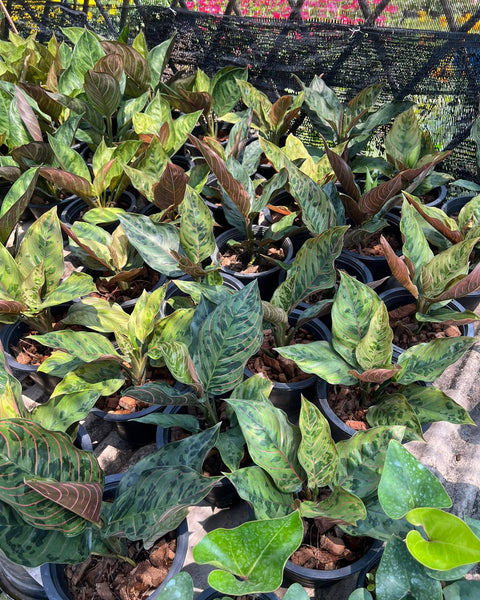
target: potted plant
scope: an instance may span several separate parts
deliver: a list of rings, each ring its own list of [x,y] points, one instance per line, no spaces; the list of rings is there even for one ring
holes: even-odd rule
[[[414,300],[413,312],[418,325],[416,331],[420,330],[427,323],[465,324],[478,320],[478,316],[470,311],[460,311],[448,303],[472,292],[480,288],[480,268],[477,264],[470,270],[470,256],[478,242],[475,229],[468,231],[466,236],[462,236],[456,223],[447,217],[440,209],[420,206],[416,198],[406,194],[402,208],[401,229],[404,238],[403,251],[403,259],[394,253],[387,240],[381,240],[387,260],[395,278],[409,293]],[[434,254],[422,224],[423,218],[448,241],[442,250]]]
[[[12,357],[12,346],[29,331],[42,333],[52,331],[58,318],[52,316],[52,310],[57,310],[66,304],[79,297],[92,292],[95,288],[91,277],[84,273],[73,272],[63,280],[65,270],[62,233],[56,210],[54,207],[38,219],[28,229],[19,246],[15,256],[11,255],[8,249],[0,244],[2,290],[0,294],[0,321],[11,325],[2,328],[1,337],[11,367],[15,370],[23,370],[23,366]],[[30,365],[29,371],[31,375],[36,371],[38,366]]]
[[[381,544],[377,544],[367,551],[372,542],[365,539],[363,548],[367,555],[361,560],[348,559],[349,553],[345,551],[346,537],[342,542],[338,537],[341,533],[335,525],[355,524],[366,516],[363,499],[375,492],[390,438],[402,439],[404,427],[378,427],[368,432],[360,432],[337,448],[331,436],[328,424],[320,411],[310,402],[303,397],[298,429],[290,423],[283,412],[272,405],[259,384],[250,399],[236,399],[234,393],[228,402],[235,412],[246,441],[254,465],[236,470],[227,476],[235,485],[240,496],[252,504],[257,519],[271,519],[297,512],[305,520],[303,538],[305,544],[315,547],[313,540],[322,538],[324,554],[313,551],[310,557],[327,558],[327,563],[311,568],[295,567],[291,557],[286,569],[287,577],[304,585],[318,587],[330,584],[355,571],[376,557]],[[294,559],[303,562],[308,549]],[[357,557],[363,555],[355,541]],[[317,534],[312,531],[313,526],[317,528]]]
[[[215,480],[203,477],[195,466],[209,447],[215,431],[200,436],[198,446],[193,438],[189,444],[199,452],[194,461],[180,466],[166,465],[162,458],[167,450],[161,450],[133,466],[120,480],[113,503],[101,502],[104,489],[104,476],[93,454],[76,449],[65,434],[49,431],[26,419],[0,419],[2,446],[1,452],[8,466],[9,482],[3,489],[0,501],[4,523],[0,547],[11,561],[30,567],[44,565],[42,576],[44,580],[52,564],[79,563],[95,554],[119,557],[122,563],[136,563],[127,553],[127,540],[142,543],[145,549],[151,549],[158,539],[177,529],[179,555],[175,569],[181,569],[186,551],[186,527],[181,525],[191,504],[201,501]],[[126,586],[136,586],[140,579],[138,569],[130,574]],[[49,596],[52,600],[69,596],[53,593],[50,587]],[[150,580],[145,586],[148,593],[153,592]]]
[[[370,426],[383,425],[406,425],[406,439],[422,439],[421,425],[436,420],[447,420],[457,423],[472,423],[468,413],[441,391],[432,386],[424,387],[417,382],[431,383],[442,374],[446,367],[452,364],[476,343],[476,338],[468,337],[443,338],[416,345],[401,353],[393,364],[392,330],[389,324],[388,313],[385,305],[373,290],[345,273],[341,273],[341,280],[332,307],[332,342],[320,341],[277,348],[278,353],[295,361],[303,371],[315,374],[333,386],[339,386],[340,397],[356,406],[352,413],[357,415],[359,406]],[[336,418],[334,435],[344,436],[351,435],[351,427],[346,429],[342,421]],[[327,412],[328,403],[325,397],[321,403]]]

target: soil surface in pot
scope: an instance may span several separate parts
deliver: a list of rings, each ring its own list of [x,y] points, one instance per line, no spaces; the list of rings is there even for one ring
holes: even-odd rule
[[[110,302],[122,303],[139,297],[144,290],[149,291],[153,289],[160,279],[160,273],[145,265],[136,277],[132,280],[128,282],[128,287],[125,291],[120,288],[117,282],[108,281],[102,277],[98,277],[96,281],[97,292],[90,295],[100,297]]]
[[[247,250],[238,244],[237,246],[228,247],[224,252],[220,254],[220,262],[221,266],[236,272],[247,273],[257,273],[267,271],[275,267],[275,263],[270,261],[262,256],[258,255],[251,265],[250,263],[251,257]],[[285,253],[283,249],[272,246],[268,248],[262,249],[262,254],[267,256],[272,259],[281,261],[285,259]]]
[[[335,570],[346,566],[358,560],[365,555],[371,544],[371,538],[351,536],[343,532],[337,525],[332,525],[331,519],[319,518],[313,519],[304,519],[305,532],[302,544],[289,559],[295,564],[307,568],[321,570]]]
[[[149,407],[152,404],[136,400],[128,396],[124,395],[122,391],[132,386],[131,382],[127,382],[117,393],[110,396],[103,396],[98,399],[95,405],[98,409],[111,414],[132,414]],[[173,386],[176,382],[166,367],[155,367],[147,370],[147,382],[163,382]]]
[[[285,358],[279,355],[273,350],[276,346],[272,330],[267,328],[264,332],[263,342],[260,350],[247,361],[246,367],[254,373],[260,373],[272,381],[283,383],[292,383],[304,380],[312,376],[303,372],[294,361]],[[313,335],[301,328],[294,337],[292,343],[296,344],[303,343],[308,343],[314,341]]]
[[[176,532],[172,532],[157,541],[153,547],[147,552],[143,547],[140,542],[128,543],[128,555],[136,564],[135,568],[124,560],[108,557],[91,556],[81,564],[65,566],[65,575],[74,600],[145,600],[165,579],[175,556],[176,546]]]
[[[347,386],[338,386],[328,385],[327,400],[334,413],[348,426],[357,431],[361,430],[365,430],[369,428],[366,418],[368,407],[363,407],[359,401],[358,388]]]
[[[423,323],[422,329],[418,330],[419,323],[415,318],[415,313],[416,307],[415,303],[412,303],[389,311],[389,321],[394,334],[393,343],[398,346],[405,349],[417,344],[431,341],[438,338],[453,337],[457,337],[462,335],[460,328],[456,324],[436,323]]]
[[[380,236],[383,235],[395,252],[401,251],[402,247],[401,239],[393,233],[386,231],[380,231],[371,236],[368,241],[368,245],[363,246],[359,244],[350,246],[348,246],[348,250],[356,254],[367,256],[384,256],[383,248],[380,243]]]

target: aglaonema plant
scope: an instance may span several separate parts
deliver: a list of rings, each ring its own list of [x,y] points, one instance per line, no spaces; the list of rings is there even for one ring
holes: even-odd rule
[[[376,497],[366,503],[367,517],[354,528],[346,528],[353,535],[368,535],[387,542],[375,575],[375,597],[379,600],[399,600],[408,594],[420,599],[446,600],[457,597],[474,598],[480,589],[479,582],[464,577],[480,559],[480,528],[478,520],[468,518],[464,520],[442,509],[451,507],[451,500],[438,479],[400,444],[391,441],[387,454]],[[353,593],[348,600],[372,600],[372,595],[365,588]]]
[[[184,113],[194,113],[200,110],[199,122],[205,134],[216,139],[218,132],[218,122],[233,109],[240,99],[241,94],[240,83],[246,80],[248,75],[247,69],[233,66],[220,68],[211,78],[199,68],[193,75],[182,75],[161,86],[163,96],[168,102],[170,106]]]
[[[416,308],[415,317],[419,324],[419,330],[425,322],[444,323],[467,323],[478,320],[478,316],[470,311],[460,312],[446,306],[449,301],[460,298],[480,288],[480,265],[476,264],[471,270],[470,257],[480,239],[480,231],[471,218],[474,204],[466,207],[459,225],[439,209],[421,205],[416,197],[406,194],[403,202],[400,226],[404,240],[402,258],[396,255],[386,239],[382,238],[381,242],[392,273],[402,286],[406,288],[416,300]],[[424,230],[425,221],[444,236],[445,247],[435,254]]]
[[[27,207],[35,188],[38,177],[38,169],[32,168],[19,176],[15,176],[15,180],[2,202],[0,209],[0,243],[6,244],[10,236],[16,229],[22,215]]]
[[[85,295],[95,290],[92,278],[84,273],[73,272],[67,278],[63,279],[65,267],[63,249],[63,240],[56,208],[53,208],[34,222],[24,235],[14,258],[5,246],[0,245],[1,264],[0,307],[0,323],[11,323],[20,320],[28,324],[34,330],[42,333],[53,330],[51,309]]]
[[[174,453],[168,446],[134,464],[125,474],[120,483],[113,503],[102,503],[104,475],[93,453],[78,450],[67,435],[46,429],[28,419],[16,418],[0,419],[0,453],[4,471],[8,480],[0,492],[0,548],[10,560],[27,567],[34,567],[47,563],[80,563],[92,554],[118,557],[132,564],[127,549],[127,541],[142,541],[145,549],[151,548],[156,540],[178,527],[187,515],[189,507],[201,501],[216,482],[218,478],[202,476],[200,469],[205,456],[215,442],[218,426],[189,438],[187,447],[177,446]]]
[[[421,424],[444,420],[456,423],[473,424],[466,410],[440,390],[433,386],[423,387],[420,382],[431,383],[441,375],[446,368],[457,361],[478,340],[470,337],[440,338],[427,343],[418,344],[401,353],[393,363],[392,331],[386,306],[369,286],[342,272],[340,281],[331,310],[332,326],[332,341],[316,341],[305,344],[297,344],[275,348],[279,354],[294,361],[304,372],[315,374],[332,385],[348,386],[357,391],[360,406],[368,409],[366,416],[369,425],[406,425],[406,439],[422,439]]]

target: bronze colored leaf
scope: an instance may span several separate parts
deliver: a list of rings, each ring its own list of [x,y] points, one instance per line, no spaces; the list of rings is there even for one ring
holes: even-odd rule
[[[33,140],[38,141],[43,141],[43,137],[40,125],[33,109],[28,102],[24,92],[17,86],[15,86],[15,95],[18,111],[23,122]]]
[[[412,281],[407,266],[402,258],[396,255],[392,248],[384,236],[380,236],[380,242],[384,251],[384,254],[394,277],[398,280],[400,284],[412,294],[417,299],[419,294],[417,286]]]
[[[455,231],[446,226],[441,220],[426,213],[422,204],[416,201],[415,197],[405,191],[404,195],[408,201],[428,223],[443,235],[451,242],[454,244],[463,240],[461,233],[459,231]]]
[[[467,295],[479,289],[480,287],[480,264],[477,264],[473,270],[465,277],[451,287],[435,298],[431,299],[432,301],[437,302],[445,301],[446,300],[459,298]],[[455,320],[455,324],[459,324],[459,322]]]
[[[270,112],[270,118],[271,124],[275,127],[281,124],[288,110],[292,104],[292,97],[288,95],[284,95],[277,100],[272,106]]]
[[[170,206],[179,206],[184,199],[188,178],[184,171],[181,167],[170,162],[168,162],[164,171],[161,176],[160,181],[154,187],[154,202],[157,207],[164,209]]]
[[[323,140],[326,153],[332,168],[339,182],[342,186],[346,195],[358,202],[360,201],[360,192],[355,182],[353,173],[351,169],[344,159],[330,149],[325,140]]]
[[[123,73],[123,57],[118,54],[108,54],[98,60],[94,67],[94,71],[98,73],[105,73],[109,74],[114,77],[119,82]]]
[[[361,373],[355,370],[350,370],[349,373],[361,381],[372,383],[376,383],[380,384],[390,379],[398,372],[398,368],[389,369],[379,368],[367,370]]]

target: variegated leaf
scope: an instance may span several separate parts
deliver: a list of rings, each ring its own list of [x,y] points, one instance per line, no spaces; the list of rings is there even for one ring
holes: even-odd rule
[[[371,318],[366,334],[360,340],[355,351],[355,357],[359,365],[365,370],[387,367],[391,364],[392,352],[393,332],[389,324],[389,314],[385,305],[382,301],[377,307]]]
[[[62,508],[56,503],[44,497],[26,484],[25,480],[37,477],[53,482],[103,485],[103,475],[94,455],[76,449],[67,435],[49,431],[30,421],[23,419],[5,419],[0,421],[0,451],[3,484],[0,490],[0,499],[14,508],[30,526],[61,531],[68,535],[77,535],[85,529],[86,521],[69,510]]]
[[[296,492],[301,489],[305,474],[298,460],[299,435],[288,420],[285,414],[268,401],[253,403],[247,400],[228,399],[228,403],[234,410],[237,417],[248,447],[249,453],[255,463],[266,471],[274,481],[276,487],[283,492]]]
[[[191,467],[179,466],[173,467],[169,466],[151,469],[141,473],[133,486],[126,488],[120,487],[120,492],[110,509],[104,530],[104,536],[124,536],[131,540],[143,540],[144,545],[148,550],[158,538],[177,528],[187,515],[190,507],[202,501],[219,479],[215,477],[204,477]]]
[[[180,229],[180,242],[185,253],[190,260],[195,263],[200,263],[212,255],[215,249],[215,242],[213,230],[214,219],[204,201],[196,191],[187,186],[184,199],[179,210],[181,218]]]
[[[225,475],[234,485],[240,497],[252,505],[256,519],[270,519],[285,516],[291,513],[294,508],[293,497],[291,492],[282,492],[275,486],[271,478],[263,469],[258,466],[252,466],[244,468],[225,474]]]
[[[23,403],[22,396],[22,390],[21,383],[9,372],[3,351],[3,347],[0,342],[0,419],[6,418],[27,417],[28,413]]]
[[[58,505],[91,522],[96,523],[100,522],[100,515],[103,489],[100,483],[53,482],[37,478],[26,478],[25,483],[31,488],[45,498],[50,500]]]
[[[70,307],[66,317],[62,318],[62,322],[67,325],[81,325],[102,333],[111,333],[117,331],[126,331],[129,319],[129,315],[117,304],[112,304],[103,299],[94,297],[82,298],[81,302],[76,302]]]
[[[43,262],[45,277],[45,284],[44,293],[48,294],[56,289],[63,275],[64,270],[63,243],[59,220],[56,207],[45,213],[28,228],[23,239],[16,257],[17,264],[22,271],[24,276],[38,265]]]
[[[352,385],[356,383],[357,379],[350,374],[351,366],[337,353],[329,342],[323,341],[318,341],[305,344],[293,344],[289,346],[277,347],[276,351],[282,356],[295,362],[303,372],[314,374],[331,384]]]
[[[416,320],[421,323],[441,323],[445,325],[456,325],[458,326],[472,323],[480,319],[480,316],[473,312],[468,310],[460,311],[459,311],[447,306],[442,308],[430,308],[427,314],[416,311],[415,316]]]
[[[155,360],[159,360],[163,359],[170,372],[174,379],[182,383],[187,384],[196,383],[192,376],[192,367],[188,348],[186,344],[179,341],[160,341],[159,343],[149,346],[148,355]]]
[[[55,376],[61,378],[65,377],[70,372],[75,369],[83,363],[81,359],[72,357],[72,356],[62,350],[57,351],[53,351],[52,354],[45,359],[38,368],[39,372],[47,373]]]
[[[86,163],[82,156],[72,148],[64,144],[63,141],[55,136],[49,136],[49,143],[56,156],[59,165],[62,170],[61,172],[66,178],[70,174],[74,177],[79,177],[84,179],[89,182],[91,181],[91,177],[90,172]],[[41,170],[40,173],[43,177],[48,171]],[[52,176],[57,176],[57,173],[52,171]],[[57,186],[61,188],[63,186],[59,185]],[[59,183],[61,183],[61,179],[59,179]]]
[[[332,344],[335,350],[353,367],[357,366],[356,354],[357,346],[369,330],[371,320],[381,306],[381,301],[375,292],[368,286],[360,282],[345,272],[341,272],[341,279],[331,311],[332,321]],[[381,364],[376,366],[385,366]]]
[[[268,398],[273,387],[272,382],[268,379],[259,374],[256,374],[251,377],[249,377],[235,387],[231,393],[231,398],[248,400],[253,401],[261,401],[265,398]]]
[[[460,242],[462,240],[462,236],[454,219],[450,218],[438,208],[425,206],[414,196],[404,191],[404,196],[408,201],[428,223],[443,235],[453,244]]]
[[[387,381],[396,375],[399,369],[397,368],[385,369],[387,368],[374,368],[372,369],[368,369],[360,373],[355,370],[350,370],[349,373],[360,381],[371,383],[375,383],[379,384],[383,383]]]
[[[111,359],[112,360],[99,360],[93,363],[81,365],[66,375],[55,388],[51,395],[53,398],[62,395],[69,395],[97,391],[98,397],[111,395],[118,391],[124,383],[124,378],[121,372],[119,361]]]
[[[75,243],[70,245],[73,253],[77,256],[79,255],[79,248],[86,255],[86,259],[93,258],[93,264],[99,264],[109,271],[112,271],[112,262],[109,247],[111,243],[111,235],[103,229],[84,222],[75,222],[71,228],[61,222],[62,231]]]
[[[438,296],[432,299],[436,302],[442,302],[446,300],[461,298],[480,289],[480,264],[477,264],[471,272],[459,281],[444,291]]]
[[[299,511],[302,517],[311,518],[317,518],[322,517],[331,520],[336,523],[345,524],[356,525],[357,521],[364,519],[366,516],[366,510],[362,500],[355,495],[340,487],[334,487],[332,494],[325,499],[319,502],[309,501],[305,501],[300,504]]]
[[[45,346],[67,352],[71,356],[79,359],[83,362],[92,362],[105,355],[110,355],[120,357],[112,343],[107,337],[99,333],[84,331],[75,331],[68,329],[48,333],[41,335],[33,335],[28,337],[39,342]]]
[[[370,407],[367,413],[367,422],[371,427],[400,425],[406,427],[404,437],[406,441],[416,440],[423,441],[422,429],[416,414],[403,394],[398,393],[386,394],[381,401]]]
[[[155,404],[163,406],[195,406],[201,408],[203,403],[193,393],[180,391],[165,383],[159,382],[151,382],[142,386],[132,387],[124,391],[124,395],[137,400],[151,404]]]
[[[199,140],[193,136],[189,135],[189,140],[202,154],[211,170],[216,176],[218,181],[242,215],[244,219],[247,219],[250,212],[250,198],[244,187],[231,175],[226,166],[224,161],[205,143]]]
[[[394,251],[384,236],[380,236],[380,242],[382,246],[384,254],[390,268],[392,274],[397,280],[414,298],[418,298],[419,293],[416,285],[411,280],[409,271],[403,258],[398,256]]]
[[[91,182],[83,176],[79,176],[63,170],[52,167],[41,167],[39,170],[39,175],[43,177],[60,188],[78,196],[88,203],[92,203],[93,190]]]
[[[464,337],[460,336],[455,338],[440,338],[424,344],[419,344],[408,349],[399,356],[398,363],[401,368],[394,379],[399,383],[404,385],[418,381],[432,382],[440,376],[448,366],[452,365],[464,355],[473,345],[477,343],[477,338]]]
[[[178,228],[170,224],[155,224],[149,217],[142,215],[135,215],[127,213],[120,216],[120,221],[125,232],[130,242],[136,249],[148,265],[153,269],[170,277],[178,277],[183,273],[177,266],[177,261],[172,257],[171,252],[173,250],[180,253],[180,237]]]
[[[95,285],[91,276],[85,273],[79,272],[72,272],[69,277],[62,282],[54,289],[45,295],[44,300],[40,307],[42,310],[46,308],[56,306],[82,297],[96,291]]]
[[[190,349],[193,362],[205,392],[216,395],[228,392],[243,379],[243,370],[249,357],[257,352],[263,340],[262,311],[257,283],[253,282],[225,301],[206,317]]]
[[[288,327],[288,313],[281,308],[277,307],[266,301],[262,301],[263,313],[263,318],[265,322],[273,324],[277,327],[283,327],[285,331]]]
[[[457,424],[468,424],[473,425],[474,423],[466,409],[464,408],[441,390],[432,386],[422,386],[413,384],[409,384],[403,388],[402,392],[406,398],[409,404],[415,412],[421,424],[439,421],[446,421]]]
[[[311,233],[318,235],[337,225],[337,218],[333,207],[328,197],[320,185],[314,181],[291,163],[285,166],[289,177],[289,190],[290,192],[302,209],[302,217],[305,224]]]
[[[335,443],[332,438],[328,422],[318,408],[302,396],[299,425],[302,436],[298,451],[298,458],[308,477],[308,489],[315,490],[330,484],[333,480],[336,474],[338,458]]]
[[[89,390],[84,389],[74,393],[52,397],[45,403],[36,406],[30,418],[46,429],[61,431],[70,431],[75,430],[79,422],[86,419],[101,394],[96,390]]]
[[[38,119],[36,116],[34,111],[27,99],[26,95],[19,87],[15,86],[15,96],[18,112],[19,113],[23,123],[27,129],[33,140],[43,142],[43,136]]]
[[[3,200],[0,209],[0,242],[4,244],[6,243],[10,235],[19,221],[21,216],[27,207],[36,185],[39,171],[38,168],[30,168],[15,181]]]
[[[364,431],[359,431],[349,439],[337,442],[338,462],[336,477],[336,483],[362,499],[369,497],[378,487],[388,446],[391,439],[402,441],[404,434],[404,426],[391,426],[389,427],[373,427]]]
[[[132,97],[138,97],[148,89],[151,77],[151,75],[147,60],[136,50],[132,47],[119,42],[109,41],[102,41],[101,44],[106,54],[117,54],[121,56],[123,60],[123,67],[126,77],[125,95]]]

